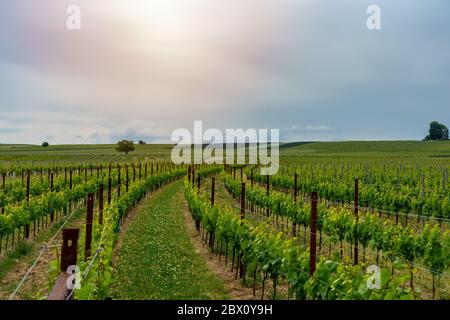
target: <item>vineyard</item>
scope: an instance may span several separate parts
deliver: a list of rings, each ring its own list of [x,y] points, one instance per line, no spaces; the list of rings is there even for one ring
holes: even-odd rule
[[[245,299],[321,300],[450,299],[450,187],[446,159],[417,158],[411,159],[354,157],[350,158],[309,157],[293,159],[290,148],[282,154],[280,171],[272,176],[261,176],[259,167],[254,165],[175,165],[165,159],[169,156],[162,151],[125,161],[121,159],[93,158],[88,161],[65,161],[70,149],[59,158],[31,161],[27,158],[3,162],[0,171],[0,299],[96,300],[111,299]]]

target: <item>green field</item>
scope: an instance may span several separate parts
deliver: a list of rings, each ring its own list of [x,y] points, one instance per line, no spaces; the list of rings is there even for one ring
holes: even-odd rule
[[[306,158],[331,158],[341,157],[350,158],[393,158],[401,159],[420,158],[424,159],[431,158],[450,158],[450,141],[443,141],[439,142],[431,141],[351,141],[347,142],[318,142],[290,143],[282,144],[280,148],[280,157],[290,162],[295,161],[297,157]],[[31,145],[5,145],[0,145],[0,159],[2,163],[71,162],[116,162],[148,159],[153,160],[169,160],[172,144],[158,144],[136,145],[136,150],[127,156],[116,151],[114,144],[78,145],[57,145],[46,147]]]
[[[316,157],[354,157],[358,158],[362,157],[393,158],[413,157],[418,158],[441,157],[450,157],[450,141],[350,141],[348,142],[315,142],[299,144],[294,143],[290,144],[285,144],[281,146],[281,155],[287,157],[293,157],[300,156],[305,157],[309,156]]]
[[[145,160],[146,157],[151,160],[162,159],[168,159],[172,145],[164,144],[135,145],[136,150],[127,156],[115,150],[115,145],[111,144],[96,144],[94,145],[57,145],[46,147],[31,145],[0,145],[0,160],[5,163],[13,163],[20,162],[24,163],[41,162],[113,162],[137,160]]]
[[[355,141],[351,142],[309,142],[287,143],[280,145],[280,171],[266,180],[255,167],[199,165],[195,167],[195,182],[182,184],[191,174],[186,165],[176,166],[170,163],[172,144],[136,145],[136,150],[128,155],[116,151],[114,144],[37,146],[29,145],[0,145],[0,168],[4,184],[0,191],[0,266],[4,266],[0,273],[0,299],[5,298],[12,292],[36,256],[38,250],[49,238],[56,224],[48,221],[55,211],[61,222],[71,199],[80,204],[81,215],[71,219],[83,231],[85,226],[86,196],[111,180],[112,204],[105,213],[107,224],[94,223],[94,244],[107,250],[91,259],[101,262],[89,270],[85,262],[80,268],[89,272],[77,299],[286,299],[449,299],[450,261],[448,251],[450,243],[450,186],[448,178],[450,159],[450,142],[394,141]],[[299,277],[309,273],[304,263],[312,234],[310,197],[313,192],[318,192],[321,218],[317,251],[319,275],[331,261],[337,269],[329,273],[324,282],[328,289],[325,297],[313,278]],[[56,264],[61,239],[48,257],[42,258],[37,274],[29,277],[16,298],[29,299],[46,296],[48,283],[55,283],[57,274],[48,273]],[[355,278],[355,289],[365,283],[365,268],[370,264],[379,265],[387,277],[381,292],[354,291],[350,284]],[[243,181],[247,186],[244,226],[241,221],[240,194]],[[241,254],[246,262],[244,281],[238,278],[238,261]],[[358,179],[359,216],[355,218],[353,207],[356,185]],[[210,209],[212,176],[215,176],[215,207]],[[288,291],[292,280],[301,290],[295,293]],[[31,198],[26,197],[28,180],[31,185]],[[74,187],[68,184],[68,166],[71,182],[73,173]],[[251,240],[244,251],[240,245]],[[26,231],[33,230],[30,238]],[[82,232],[80,242],[86,237]]]

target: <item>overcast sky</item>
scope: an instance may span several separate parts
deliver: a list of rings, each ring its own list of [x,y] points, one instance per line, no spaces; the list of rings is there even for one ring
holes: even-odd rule
[[[431,120],[438,120],[450,126],[450,1],[446,0],[223,0],[0,0],[0,143],[39,143],[46,140],[52,143],[112,143],[120,138],[140,139],[157,142],[168,141],[173,130],[181,127],[192,129],[194,120],[202,120],[207,128],[280,128],[281,140],[367,140],[422,139]],[[380,5],[382,30],[372,32],[366,28],[366,9],[371,4]],[[66,25],[68,4],[79,4],[82,15],[82,30],[68,31]]]

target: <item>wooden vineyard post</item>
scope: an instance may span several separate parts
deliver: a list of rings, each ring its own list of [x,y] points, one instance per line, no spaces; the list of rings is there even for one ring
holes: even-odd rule
[[[266,194],[268,198],[270,194],[270,186],[269,175],[267,175],[266,178]],[[268,218],[270,214],[269,207],[266,210],[266,214]]]
[[[297,188],[298,176],[296,172],[294,175],[294,183],[293,198],[295,205],[297,201]],[[295,238],[296,234],[296,223],[297,222],[293,221],[292,230],[293,235]]]
[[[195,167],[193,164],[192,169],[192,174],[191,172],[192,176],[192,186],[194,189],[195,185]]]
[[[128,192],[129,184],[129,174],[128,165],[125,166],[126,172],[126,181],[125,179],[126,192]]]
[[[200,172],[197,177],[197,193],[200,193],[201,179],[201,177]]]
[[[63,229],[62,232],[63,236],[63,240],[61,252],[60,269],[60,274],[52,290],[47,299],[50,300],[66,300],[72,290],[67,287],[67,282],[72,274],[68,272],[70,266],[76,266],[77,262],[78,241],[79,233],[79,229]]]
[[[136,170],[134,162],[132,165],[133,175],[133,182],[135,182],[136,176]]]
[[[245,192],[246,192],[245,188],[245,184],[243,181],[241,184],[241,188],[240,207],[240,216],[241,220],[244,220],[245,218]],[[242,278],[244,277],[244,266],[242,260],[242,255],[243,254],[239,253],[239,277]]]
[[[108,193],[107,200],[109,206],[111,204],[112,190],[112,180],[110,176],[108,179]]]
[[[104,206],[103,202],[104,198],[104,188],[102,183],[99,187],[98,197],[99,217],[99,224],[102,225],[103,223],[103,212]]]
[[[236,179],[236,167],[233,167],[233,179]]]
[[[241,185],[241,189],[240,206],[240,215],[242,221],[245,217],[245,195],[246,189],[245,182],[242,182]]]
[[[121,169],[119,164],[118,166],[118,182],[117,193],[119,199],[120,197],[121,181]]]
[[[212,177],[212,181],[211,194],[211,205],[214,205],[215,197],[215,177]]]
[[[253,188],[254,184],[254,169],[251,169],[251,173],[250,177],[251,183],[251,188]],[[251,202],[251,209],[250,209],[253,213],[254,211],[254,204],[255,203]]]
[[[357,227],[358,225],[359,216],[358,218],[359,205],[359,183],[358,179],[355,179],[355,185],[354,204],[354,211]],[[358,234],[356,234],[355,244],[354,249],[354,265],[357,265],[358,263]]]
[[[212,177],[211,190],[211,206],[214,206],[215,198],[215,177]],[[214,243],[215,231],[213,230],[210,231],[209,240],[209,246],[211,249],[213,253],[214,250]]]
[[[240,171],[240,179],[242,183],[243,177],[243,169],[241,166]]]
[[[92,192],[88,194],[87,205],[86,225],[85,240],[85,261],[89,260],[91,253],[92,230],[93,214],[94,200],[94,196]]]
[[[146,180],[147,178],[148,168],[148,164],[146,161],[144,171],[144,176]]]
[[[66,272],[69,266],[76,265],[77,261],[77,248],[79,232],[79,229],[63,229],[63,241],[61,253],[61,261],[60,268],[61,272]]]
[[[5,187],[6,171],[3,171],[2,174],[2,188],[4,191]],[[5,209],[3,206],[1,209],[1,213],[4,214],[5,210]],[[0,252],[1,250],[1,244],[0,246]]]
[[[26,199],[27,203],[29,203],[30,193],[30,172],[28,172],[26,180]],[[25,235],[26,239],[29,239],[30,233],[30,224],[28,223],[25,227]]]
[[[188,166],[188,181],[190,184],[191,180],[191,166]]]
[[[142,164],[140,161],[139,166],[139,180],[141,180],[142,176]]]
[[[422,198],[421,213],[419,214],[423,214],[423,207],[424,209],[426,195],[425,190],[425,176],[426,175],[422,174]]]
[[[316,243],[317,221],[317,207],[318,197],[317,192],[313,192],[311,196],[311,221],[310,228],[311,226],[310,235],[310,276],[314,276],[313,275],[315,271],[316,263]]]
[[[72,179],[73,175],[72,168],[69,168],[69,187],[71,191],[73,186],[73,181]],[[72,206],[72,201],[70,201],[69,204],[69,210],[71,210]]]
[[[54,186],[53,182],[54,180],[54,174],[52,171],[50,174],[50,190],[52,193]],[[53,223],[54,221],[54,216],[55,214],[54,210],[52,210],[50,216],[50,223]]]

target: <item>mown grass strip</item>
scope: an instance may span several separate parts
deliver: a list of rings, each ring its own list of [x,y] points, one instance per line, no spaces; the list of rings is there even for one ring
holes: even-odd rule
[[[145,200],[142,207],[132,220],[126,231],[122,244],[119,249],[112,286],[112,297],[116,299],[227,299],[223,283],[208,268],[204,260],[196,253],[186,229],[184,217],[184,204],[183,181],[178,181],[165,187]]]

